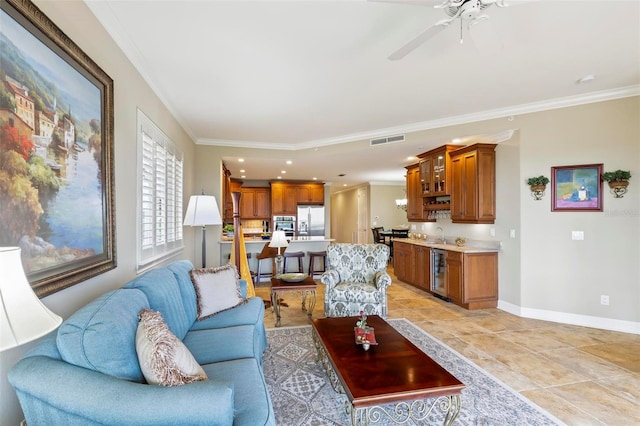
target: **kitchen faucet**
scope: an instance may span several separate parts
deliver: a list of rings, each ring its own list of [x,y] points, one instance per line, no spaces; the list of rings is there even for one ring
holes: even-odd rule
[[[444,235],[444,231],[442,227],[439,227],[435,228],[441,231],[441,240],[442,244],[446,244],[445,236]]]

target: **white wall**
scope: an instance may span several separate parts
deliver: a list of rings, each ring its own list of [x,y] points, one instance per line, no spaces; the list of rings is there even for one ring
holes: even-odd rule
[[[173,141],[185,153],[185,207],[193,190],[193,177],[195,145],[103,29],[82,1],[71,2],[35,0],[36,5],[92,58],[114,81],[114,125],[115,156],[114,160],[115,180],[115,217],[117,268],[47,297],[42,300],[52,310],[65,318],[80,307],[104,292],[121,286],[136,275],[136,246],[136,126],[136,107],[142,109]],[[23,418],[14,390],[7,381],[7,372],[15,363],[33,344],[29,344],[0,353],[0,425],[17,425]],[[180,257],[193,259],[191,232],[185,231],[186,248]]]
[[[544,174],[550,176],[550,167],[557,166],[603,163],[605,171],[630,170],[632,175],[628,193],[622,198],[613,198],[605,182],[603,190],[603,212],[550,212],[550,189],[542,201],[533,201],[527,191],[522,191],[520,198],[522,218],[522,307],[533,310],[532,314],[552,319],[559,312],[590,325],[640,331],[640,278],[638,267],[640,256],[640,138],[640,98],[636,97],[531,114],[520,118],[521,177],[529,177]],[[585,231],[585,241],[571,241],[572,230]],[[610,295],[610,306],[604,306],[599,303],[602,294]]]
[[[395,226],[408,224],[405,210],[396,208],[395,200],[401,198],[406,198],[406,185],[393,185],[371,184],[370,187],[370,227],[381,226],[385,229],[390,229]],[[373,236],[371,232],[368,233],[369,242],[373,242]]]

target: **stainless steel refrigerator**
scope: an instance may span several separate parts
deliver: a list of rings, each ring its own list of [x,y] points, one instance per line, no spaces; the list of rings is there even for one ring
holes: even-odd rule
[[[297,216],[297,237],[325,236],[324,221],[324,206],[316,205],[298,205]]]

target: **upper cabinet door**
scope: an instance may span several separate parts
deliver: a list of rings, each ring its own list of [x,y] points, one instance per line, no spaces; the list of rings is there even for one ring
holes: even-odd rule
[[[452,182],[451,195],[451,218],[453,223],[478,223],[493,224],[495,220],[495,144],[474,144],[451,153],[451,178]]]
[[[433,191],[433,195],[438,196],[449,195],[448,188],[448,180],[446,164],[447,152],[443,150],[434,154],[431,159],[432,167],[431,174],[431,178]]]
[[[432,196],[431,175],[432,170],[431,165],[431,157],[428,157],[419,162],[419,168],[420,180],[422,195],[423,197]]]
[[[270,219],[271,204],[270,191],[268,188],[242,188],[242,193],[240,205],[240,215],[241,219]]]
[[[420,171],[419,164],[414,164],[416,165],[407,166],[406,184],[407,194],[407,219],[410,221],[423,221],[423,212],[422,189],[420,178]]]
[[[255,196],[254,213],[256,218],[263,218],[265,219],[270,218],[270,202],[271,204],[270,195],[270,190],[266,188],[264,189],[255,189]]]

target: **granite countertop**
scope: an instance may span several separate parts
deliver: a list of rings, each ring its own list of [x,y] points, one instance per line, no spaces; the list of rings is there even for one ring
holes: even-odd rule
[[[485,253],[500,252],[500,241],[494,241],[486,242],[486,246],[476,245],[473,243],[475,245],[466,245],[461,247],[454,244],[444,244],[436,242],[431,242],[427,240],[408,238],[395,238],[394,241],[400,241],[415,245],[423,246],[426,247],[466,253]]]
[[[336,239],[327,238],[323,236],[314,236],[312,237],[300,237],[286,238],[292,243],[297,243],[320,242],[332,242]],[[270,241],[269,239],[265,240],[260,237],[251,237],[245,236],[244,239],[245,244],[248,243],[265,243]],[[230,244],[233,240],[232,238],[222,237],[219,242],[222,244]]]

